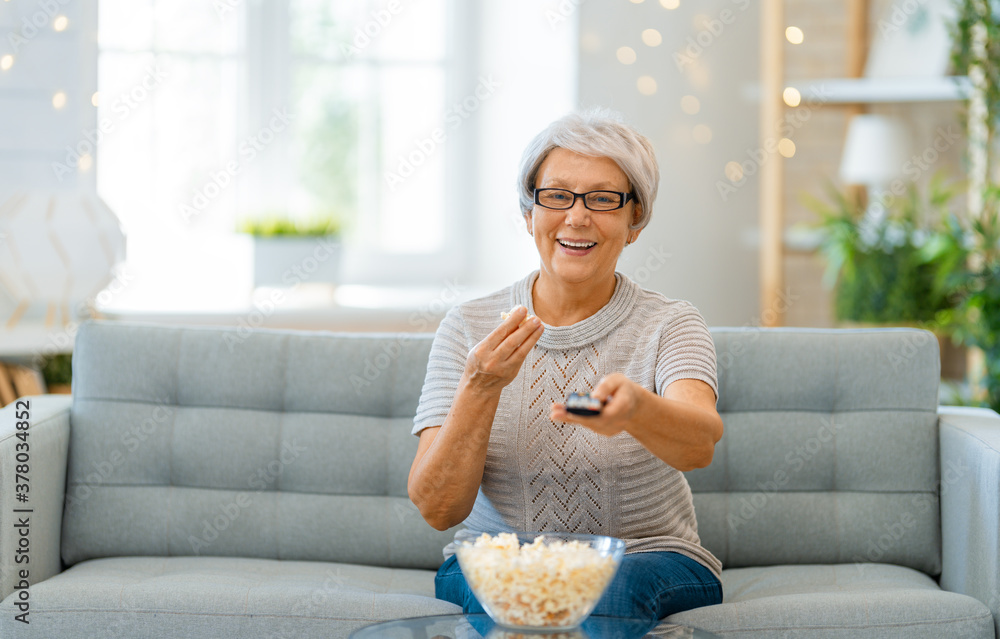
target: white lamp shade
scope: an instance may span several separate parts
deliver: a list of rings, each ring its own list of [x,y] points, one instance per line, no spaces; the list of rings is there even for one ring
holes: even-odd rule
[[[72,308],[93,297],[112,281],[114,268],[125,259],[125,237],[118,220],[104,202],[91,192],[52,193],[48,192],[19,192],[0,203],[0,289],[16,302],[56,303]]]
[[[905,127],[897,121],[887,117],[873,114],[861,114],[851,119],[849,126],[840,168],[841,179],[848,184],[856,184],[876,187],[886,185],[902,174],[905,163],[909,156],[909,139]]]

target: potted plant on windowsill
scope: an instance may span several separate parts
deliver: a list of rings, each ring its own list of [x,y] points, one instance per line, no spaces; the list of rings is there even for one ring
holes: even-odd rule
[[[334,214],[321,214],[298,220],[283,213],[271,213],[242,220],[237,229],[253,237],[254,253],[254,286],[278,286],[289,287],[302,282],[317,283],[336,283],[339,275],[341,248],[341,224]]]

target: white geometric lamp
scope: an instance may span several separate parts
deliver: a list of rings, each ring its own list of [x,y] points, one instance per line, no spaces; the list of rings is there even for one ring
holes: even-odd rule
[[[125,260],[125,236],[118,219],[102,200],[90,192],[64,192],[18,192],[0,204],[0,289],[17,304],[15,311],[6,321],[8,329],[14,327],[28,308],[36,303],[46,306],[46,327],[54,325],[57,312],[62,316],[61,325],[70,323],[78,306],[92,299],[111,282],[115,268]]]

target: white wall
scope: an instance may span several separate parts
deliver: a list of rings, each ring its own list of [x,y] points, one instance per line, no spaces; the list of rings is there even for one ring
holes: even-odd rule
[[[538,267],[538,255],[519,210],[516,182],[519,160],[528,142],[551,122],[574,108],[577,91],[577,10],[559,12],[556,2],[528,0],[480,3],[480,68],[482,73],[493,75],[503,83],[496,95],[482,106],[477,129],[478,184],[482,205],[469,212],[477,218],[476,234],[479,240],[474,252],[474,270],[470,275],[481,288],[492,290],[506,286]]]
[[[661,182],[652,220],[636,244],[626,248],[618,269],[641,281],[644,287],[695,303],[711,326],[751,324],[758,316],[758,253],[754,241],[758,219],[758,175],[753,176],[724,200],[718,192],[717,181],[728,183],[723,171],[726,162],[748,160],[747,152],[757,148],[758,106],[742,96],[758,77],[759,4],[748,0],[682,0],[676,10],[666,10],[657,0],[646,0],[636,5],[628,2],[583,2],[579,10],[580,29],[579,100],[583,106],[599,104],[617,109],[653,142],[660,166]],[[680,69],[673,53],[685,51],[690,39],[709,43]],[[636,80],[645,74],[655,79],[658,91],[650,97],[639,93]],[[697,115],[683,113],[680,104],[683,95],[694,95],[701,103]],[[662,33],[662,44],[653,48],[643,43],[641,33],[650,27]],[[622,46],[629,46],[638,54],[633,65],[619,63],[615,52]],[[693,140],[693,127],[701,124],[711,128],[711,141],[704,145]]]

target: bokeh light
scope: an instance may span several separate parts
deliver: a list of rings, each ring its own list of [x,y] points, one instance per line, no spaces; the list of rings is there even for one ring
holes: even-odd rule
[[[801,101],[801,94],[795,87],[786,87],[783,92],[783,99],[786,104],[791,107],[795,107],[799,105]]]
[[[657,82],[653,77],[646,75],[639,77],[637,81],[637,87],[640,93],[647,96],[654,95],[657,91]]]
[[[630,47],[624,46],[617,49],[616,55],[619,62],[626,65],[633,64],[636,60],[636,52]]]

